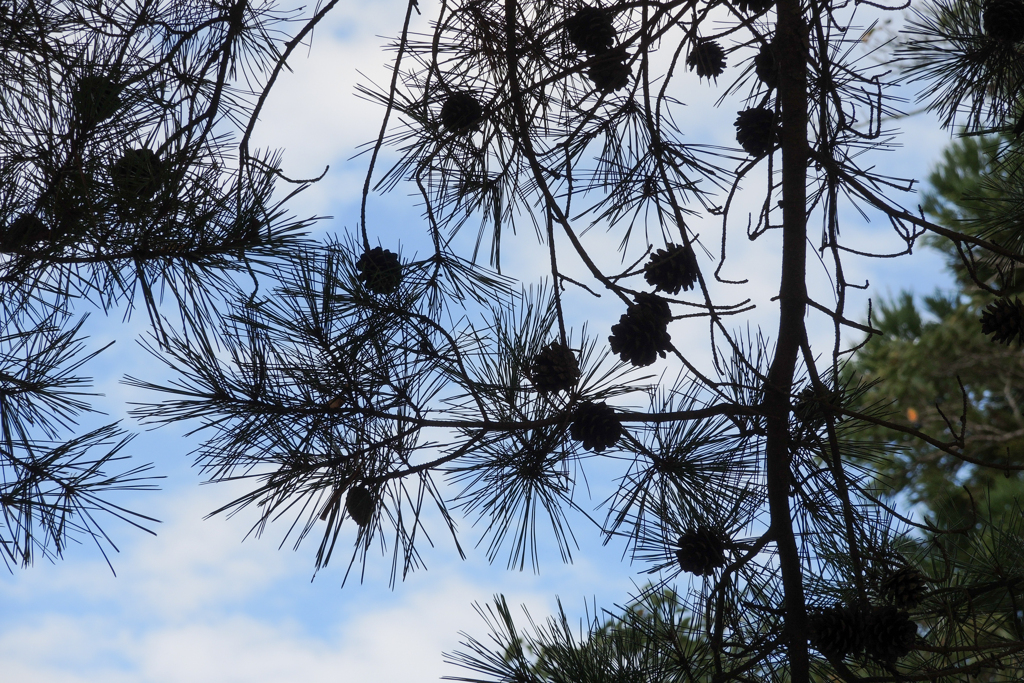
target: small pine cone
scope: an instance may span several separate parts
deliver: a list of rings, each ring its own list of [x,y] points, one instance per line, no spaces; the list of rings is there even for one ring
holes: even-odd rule
[[[584,402],[577,407],[572,416],[572,421],[570,425],[570,437],[577,441],[581,441],[585,450],[600,452],[614,445],[622,435],[622,429],[621,424],[613,409],[605,403]]]
[[[668,316],[664,315],[661,306],[639,297],[637,303],[631,305],[621,317],[618,323],[612,326],[609,341],[612,352],[618,354],[622,360],[638,367],[646,366],[654,363],[659,355],[663,358],[671,347],[671,338],[667,331]],[[653,297],[667,309],[667,303],[657,297]]]
[[[807,386],[799,393],[793,406],[793,414],[803,425],[809,431],[817,431],[825,426],[829,412],[829,406],[840,406],[844,398],[844,392],[842,387],[825,391],[824,393],[817,393],[813,386]]]
[[[564,391],[568,391],[575,386],[581,375],[579,364],[574,352],[560,342],[552,342],[545,347],[533,358],[530,369],[530,378],[535,388],[541,393]]]
[[[754,157],[761,157],[766,155],[776,146],[777,136],[774,123],[774,112],[764,107],[758,107],[740,111],[734,125],[737,130],[736,140],[746,153]]]
[[[1015,43],[1024,39],[1024,0],[990,0],[985,5],[982,13],[983,29],[986,34],[999,41],[1010,43]]]
[[[758,15],[764,13],[774,5],[774,0],[739,0],[738,5],[739,10],[743,13],[748,13]]]
[[[401,265],[397,254],[378,246],[365,252],[357,262],[356,267],[359,272],[358,279],[370,291],[377,294],[390,294],[396,292],[402,279]]]
[[[682,570],[700,576],[707,576],[712,574],[714,569],[724,566],[726,562],[724,538],[720,533],[710,529],[698,529],[693,531],[689,531],[680,536],[677,542],[678,548],[675,552],[678,561]]]
[[[992,342],[1010,344],[1016,340],[1019,345],[1024,343],[1024,306],[1017,296],[1011,301],[1008,297],[1004,297],[991,304],[984,309],[980,320],[983,334],[992,336]]]
[[[375,502],[373,494],[367,489],[360,485],[354,485],[348,491],[345,504],[346,510],[349,515],[360,527],[364,527],[369,524],[372,519],[375,508]]]
[[[687,58],[686,62],[690,69],[695,71],[700,78],[716,78],[723,73],[726,65],[726,59],[724,49],[715,41],[702,41],[694,47]]]
[[[584,6],[564,23],[570,41],[577,49],[592,55],[600,54],[612,48],[616,35],[610,14],[600,8]]]
[[[144,148],[126,151],[110,168],[110,175],[115,191],[124,199],[131,199],[138,197],[145,199],[151,199],[159,189],[163,181],[163,163],[154,151]]]
[[[101,75],[84,76],[78,83],[72,97],[72,103],[82,122],[88,125],[93,125],[113,116],[122,104],[120,96],[121,87],[111,79]]]
[[[754,68],[756,76],[771,90],[777,88],[778,84],[778,66],[773,43],[762,43],[759,53],[754,58]]]
[[[440,114],[441,123],[447,130],[457,133],[468,133],[477,129],[484,116],[483,108],[478,100],[468,92],[455,92],[448,97],[442,106]]]
[[[880,583],[880,594],[898,609],[906,609],[916,607],[922,600],[926,591],[926,579],[923,573],[914,567],[902,567],[889,575]]]
[[[44,223],[34,214],[23,212],[16,217],[0,236],[0,252],[11,252],[39,242],[48,240],[51,235],[50,231]]]
[[[644,274],[645,280],[659,291],[663,291],[673,295],[679,294],[680,289],[687,291],[693,288],[697,278],[698,269],[695,255],[691,245],[678,245],[669,243],[665,249],[658,249],[644,267]]]
[[[811,645],[825,656],[842,659],[849,655],[857,655],[865,646],[865,614],[863,610],[853,607],[837,605],[817,611],[809,614],[810,638]]]
[[[867,619],[865,647],[867,655],[875,660],[890,664],[910,653],[914,648],[917,635],[917,624],[911,620],[907,612],[903,611],[892,605],[873,608]]]
[[[597,88],[603,92],[608,93],[627,87],[632,73],[631,68],[627,62],[628,56],[624,48],[620,46],[606,51],[594,58],[588,71],[588,76]]]

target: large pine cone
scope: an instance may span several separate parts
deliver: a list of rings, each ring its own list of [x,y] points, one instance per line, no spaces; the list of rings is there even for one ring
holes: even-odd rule
[[[94,125],[114,115],[121,106],[121,100],[120,96],[121,88],[118,84],[105,76],[99,75],[84,76],[79,82],[72,96],[72,102],[82,122],[88,125]]]
[[[693,531],[689,531],[680,536],[677,542],[678,548],[675,552],[678,561],[682,570],[700,576],[706,576],[712,574],[714,569],[724,566],[726,562],[724,537],[719,533],[710,529],[698,529]]]
[[[849,655],[856,655],[864,648],[865,640],[866,616],[864,610],[858,608],[836,604],[835,606],[819,610],[809,615],[810,637],[811,645],[825,656],[841,659]]]
[[[562,391],[568,391],[575,386],[580,377],[581,373],[578,361],[573,351],[560,342],[552,342],[545,347],[533,358],[530,369],[530,378],[535,388],[542,393]]]
[[[357,262],[356,266],[359,273],[358,278],[369,291],[378,294],[390,294],[398,290],[401,280],[401,265],[397,254],[378,246],[365,252]]]
[[[596,55],[611,49],[614,43],[616,32],[609,13],[599,8],[586,6],[582,8],[565,22],[565,26],[570,42],[580,50],[592,55]]]
[[[372,519],[376,505],[373,494],[367,489],[360,485],[354,485],[348,491],[346,498],[346,510],[351,518],[361,527],[365,527]]]
[[[1008,297],[1004,297],[991,304],[984,309],[981,317],[982,331],[985,335],[992,335],[992,342],[1011,344],[1016,340],[1019,345],[1024,342],[1024,306],[1017,296],[1011,301]]]
[[[128,200],[138,197],[145,199],[151,199],[159,189],[163,181],[163,163],[154,151],[144,148],[139,149],[127,150],[122,157],[113,163],[110,169],[110,175],[114,188],[120,197]]]
[[[766,155],[776,146],[777,136],[774,121],[774,114],[771,110],[764,107],[758,107],[740,111],[734,125],[737,130],[736,140],[746,153],[754,157],[761,157]]]
[[[914,567],[903,567],[890,574],[881,582],[879,590],[884,599],[890,602],[898,609],[906,609],[916,607],[922,600],[926,591],[926,579],[923,573]]]
[[[703,41],[694,46],[687,58],[686,62],[690,69],[695,71],[700,78],[716,78],[723,73],[726,65],[726,59],[724,50],[716,41]]]
[[[913,651],[917,635],[917,625],[910,618],[907,612],[902,611],[894,605],[875,607],[867,618],[865,648],[867,655],[878,661],[891,664]]]
[[[678,245],[669,243],[665,249],[658,249],[644,267],[644,274],[645,280],[659,291],[663,291],[675,295],[679,293],[680,289],[687,291],[692,289],[697,279],[698,268],[695,255],[691,245]]]
[[[775,56],[775,49],[773,43],[763,43],[758,53],[754,58],[754,71],[759,80],[763,83],[770,89],[775,89],[778,85],[778,67],[777,60]]]
[[[577,441],[581,441],[584,449],[590,451],[600,452],[614,445],[622,435],[622,429],[621,424],[613,409],[605,403],[584,402],[579,405],[574,412],[570,426],[570,437]]]
[[[457,133],[467,133],[477,129],[484,116],[483,108],[478,100],[468,92],[455,92],[448,97],[442,106],[440,117],[442,125],[450,131]]]
[[[623,361],[638,367],[646,366],[654,363],[659,355],[664,359],[667,350],[671,349],[671,339],[667,329],[667,324],[670,318],[667,302],[653,295],[648,295],[644,298],[638,297],[636,303],[629,306],[626,313],[621,316],[619,322],[612,326],[609,341],[613,353],[618,354]]]
[[[44,223],[36,215],[23,211],[0,235],[0,252],[12,252],[50,238],[50,231]]]
[[[983,27],[986,34],[997,40],[1009,43],[1015,43],[1024,39],[1024,0],[991,0],[985,4],[982,15]]]
[[[627,62],[628,56],[624,47],[620,46],[606,51],[591,60],[591,65],[588,71],[588,76],[597,88],[603,92],[608,93],[627,87],[631,76],[631,68]]]

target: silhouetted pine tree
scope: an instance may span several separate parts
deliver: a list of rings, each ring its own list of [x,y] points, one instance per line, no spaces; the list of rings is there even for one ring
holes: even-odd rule
[[[322,245],[289,245],[290,258],[267,258],[253,276],[266,287],[178,288],[179,321],[161,324],[151,351],[178,374],[170,384],[133,377],[130,384],[165,394],[135,413],[150,424],[189,420],[205,435],[198,461],[210,481],[252,480],[253,489],[219,510],[255,509],[258,532],[281,515],[293,520],[286,534],[319,537],[318,570],[355,534],[350,569],[376,545],[392,551],[392,580],[421,565],[419,547],[437,525],[447,530],[461,549],[456,513],[480,520],[490,559],[507,553],[509,566],[538,565],[537,535],[548,530],[567,560],[574,540],[570,514],[584,503],[583,473],[598,471],[612,482],[599,533],[624,543],[633,560],[659,578],[645,597],[658,596],[656,629],[580,649],[552,631],[541,666],[521,649],[509,612],[500,599],[497,644],[471,643],[458,660],[476,681],[958,680],[1023,664],[1021,515],[979,538],[902,516],[886,502],[864,463],[891,457],[891,448],[863,438],[865,429],[884,426],[979,467],[1016,468],[975,458],[966,446],[966,406],[938,437],[892,418],[888,406],[863,407],[864,385],[844,372],[843,331],[874,332],[849,318],[844,261],[866,256],[839,228],[851,206],[885,219],[908,251],[926,231],[952,241],[970,273],[980,258],[1017,265],[1020,245],[943,227],[904,206],[912,183],[888,177],[859,154],[890,147],[890,67],[860,60],[857,6],[813,1],[587,4],[573,0],[453,0],[433,9],[428,33],[413,30],[418,1],[410,0],[394,50],[393,79],[360,92],[384,106],[382,132],[371,146],[358,232]],[[906,79],[924,79],[926,95],[948,125],[1012,129],[1020,75],[1017,34],[1001,24],[1019,15],[1011,1],[997,9],[946,3],[921,8],[896,59]],[[92,228],[105,235],[148,234],[154,202],[175,211],[193,176],[180,170],[215,147],[213,110],[230,102],[255,117],[245,98],[200,78],[186,117],[106,159],[109,214],[85,214],[99,226],[142,224],[136,233]],[[736,333],[730,318],[750,308],[743,281],[731,281],[728,241],[738,231],[765,245],[760,255],[780,272],[777,332]],[[411,257],[373,228],[370,194],[401,186],[418,192],[431,251]],[[232,72],[232,57],[272,15],[244,3],[213,11],[183,41],[215,32],[210,74]],[[701,116],[735,121],[736,145],[727,149],[687,135],[692,91],[721,84],[723,97]],[[535,228],[546,281],[519,284],[507,274],[526,270],[502,255],[502,241],[527,222]],[[230,213],[218,226],[245,226],[247,254],[273,245],[261,203],[196,204]],[[257,170],[268,185],[276,165],[248,158],[243,140],[228,197],[248,199]],[[204,223],[183,209],[153,257],[170,273],[180,225],[201,236]],[[476,219],[496,273],[481,266],[456,233]],[[9,230],[19,256],[47,243],[31,216]],[[832,292],[808,292],[808,243],[818,250],[834,287]],[[676,340],[695,325],[708,332],[704,363]],[[91,121],[110,108],[104,87],[81,99]],[[811,348],[810,324],[834,329],[834,344]],[[665,601],[663,587],[684,573],[692,589]],[[589,303],[611,320],[597,331],[583,322]],[[225,255],[238,244],[215,230],[209,251]],[[182,53],[170,50],[140,73],[156,73]],[[1003,310],[990,324],[1005,338],[1010,324]],[[390,149],[396,162],[378,176],[375,167]],[[127,293],[122,276],[103,301]],[[260,62],[280,67],[286,51]]]

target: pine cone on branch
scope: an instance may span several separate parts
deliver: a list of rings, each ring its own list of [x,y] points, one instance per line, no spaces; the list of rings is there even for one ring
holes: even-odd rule
[[[477,129],[484,116],[482,105],[473,95],[467,92],[454,92],[445,100],[440,113],[441,124],[448,130],[458,134],[466,134]]]
[[[120,198],[129,201],[138,197],[144,199],[151,199],[158,191],[163,181],[164,165],[155,152],[146,148],[141,148],[126,151],[110,168],[110,176],[115,190]]]
[[[776,145],[778,136],[775,128],[773,111],[764,107],[757,107],[740,111],[734,124],[737,130],[736,140],[746,153],[754,157],[761,157],[767,155]]]
[[[874,608],[868,616],[865,631],[865,650],[867,655],[877,661],[890,664],[907,655],[913,650],[917,635],[917,624],[909,618],[908,613],[892,605]]]
[[[673,295],[678,294],[680,290],[688,291],[692,289],[697,279],[698,268],[696,258],[691,245],[678,245],[670,243],[663,249],[658,249],[644,267],[644,276],[646,281],[655,287],[657,291],[663,291]]]
[[[983,8],[982,17],[983,28],[985,33],[996,40],[1007,43],[1016,43],[1024,39],[1024,0],[989,0]]]
[[[708,40],[696,44],[688,56],[686,62],[690,69],[696,71],[699,78],[716,78],[723,73],[726,65],[726,58],[724,49],[716,41]]]
[[[607,51],[613,47],[616,33],[610,14],[604,10],[596,7],[584,6],[565,22],[565,27],[570,41],[577,49],[592,55],[597,55]]]
[[[981,319],[982,331],[984,335],[992,335],[992,341],[998,343],[1004,343],[1008,345],[1016,341],[1019,345],[1024,343],[1024,306],[1017,296],[1011,301],[1008,297],[1004,297],[987,306],[983,311]]]
[[[551,342],[533,357],[529,372],[529,377],[535,388],[541,393],[564,391],[569,391],[575,386],[581,375],[579,364],[574,352],[560,342]]]
[[[582,443],[584,450],[600,452],[614,445],[622,435],[622,429],[621,424],[613,409],[605,403],[584,402],[577,407],[572,416],[572,421],[570,425],[570,434],[571,438]]]
[[[400,260],[397,254],[378,246],[365,252],[357,262],[356,267],[359,272],[358,279],[371,292],[384,295],[393,293],[398,290],[402,277]]]
[[[778,65],[775,53],[775,48],[773,43],[763,43],[758,53],[754,58],[754,68],[755,74],[761,82],[765,84],[770,90],[778,87]]]
[[[891,573],[881,582],[879,591],[883,598],[892,604],[898,609],[910,609],[916,607],[923,599],[926,592],[926,578],[921,571],[913,567],[903,567]]]
[[[647,366],[654,363],[659,355],[663,358],[671,347],[671,339],[666,327],[671,316],[667,302],[653,295],[642,296],[638,296],[635,303],[630,305],[617,324],[612,326],[609,341],[612,352],[618,354],[623,362],[628,362],[637,367]]]
[[[606,51],[598,55],[591,60],[588,76],[598,90],[608,93],[627,87],[632,74],[631,67],[627,62],[628,56],[624,47],[620,46]]]
[[[700,576],[707,576],[712,574],[716,568],[724,566],[726,562],[725,551],[725,540],[719,532],[706,528],[689,531],[680,536],[677,543],[678,548],[675,552],[677,559],[682,570]]]
[[[863,609],[838,604],[813,612],[809,615],[810,641],[812,646],[827,657],[841,659],[861,652],[865,644],[866,615]]]
[[[360,527],[364,527],[368,525],[372,519],[376,505],[373,494],[368,489],[361,485],[354,485],[348,491],[345,504],[347,513]]]
[[[14,219],[0,235],[0,252],[12,252],[49,239],[51,235],[50,231],[40,218],[31,213],[23,212]]]

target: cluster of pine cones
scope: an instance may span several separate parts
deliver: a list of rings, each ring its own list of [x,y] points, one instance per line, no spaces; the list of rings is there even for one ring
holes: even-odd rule
[[[810,615],[811,645],[826,657],[841,659],[862,654],[875,661],[890,664],[907,655],[914,649],[917,636],[917,625],[905,610],[917,606],[924,599],[926,578],[914,567],[902,567],[892,572],[880,583],[879,594],[885,604],[878,605],[836,605],[815,611]]]
[[[631,68],[627,62],[629,56],[623,46],[614,46],[617,34],[610,13],[598,7],[584,6],[565,21],[565,29],[570,42],[580,51],[590,56],[589,62],[588,76],[598,90],[608,93],[627,87],[631,76]]]

